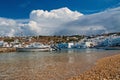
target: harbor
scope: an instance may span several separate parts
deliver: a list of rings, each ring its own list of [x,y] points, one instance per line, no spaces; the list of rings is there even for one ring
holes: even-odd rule
[[[33,51],[31,52],[38,51],[57,51],[67,49],[93,49],[91,48],[97,49],[114,50],[120,50],[120,37],[119,33],[115,33],[111,34],[106,34],[105,36],[105,34],[97,36],[85,36],[81,35],[67,36],[39,36],[23,37],[8,37],[2,38],[1,36],[0,41],[0,52],[6,52],[11,51],[9,52],[19,51],[21,52],[30,51],[28,52]]]
[[[29,37],[10,37],[0,38],[0,79],[5,80],[11,80],[9,79],[16,80],[16,79],[23,80],[50,80],[75,80],[79,79],[83,80],[90,79],[96,79],[99,77],[99,79],[110,79],[108,78],[119,80],[120,77],[119,72],[115,71],[118,70],[120,66],[119,59],[119,57],[116,59],[114,58],[112,63],[114,64],[109,63],[109,59],[108,58],[106,63],[102,63],[104,62],[104,58],[106,59],[107,57],[111,59],[113,55],[119,56],[120,48],[120,35],[119,35],[115,33],[110,35],[90,36],[86,36],[82,37],[77,35],[73,36],[43,36],[39,36],[33,37],[35,36]],[[106,71],[108,72],[104,72],[105,71],[103,70],[111,68],[115,73],[115,77],[111,77],[114,75],[111,73],[113,72]],[[117,68],[107,67],[107,66],[111,65],[113,66],[116,61],[117,61]],[[102,65],[107,65],[104,67],[99,67]],[[102,60],[101,64],[98,62]],[[104,71],[102,72],[100,73],[97,71]],[[101,75],[99,74],[105,74],[105,76]],[[92,78],[91,75],[95,75]],[[96,75],[93,73],[97,73]],[[88,77],[84,76],[87,75]],[[112,76],[108,76],[111,75],[113,75]]]

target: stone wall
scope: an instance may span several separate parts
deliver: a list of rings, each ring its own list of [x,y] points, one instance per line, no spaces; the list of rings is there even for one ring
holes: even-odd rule
[[[11,48],[1,47],[0,49],[0,53],[5,52],[15,52],[16,50],[16,48]]]

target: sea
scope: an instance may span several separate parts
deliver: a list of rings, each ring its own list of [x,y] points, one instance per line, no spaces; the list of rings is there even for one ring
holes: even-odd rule
[[[101,58],[110,56],[115,55],[120,53],[120,50],[110,50],[92,49],[64,49],[60,51],[41,52],[16,52],[0,53],[0,80],[65,80],[71,77],[80,75],[82,73],[88,70],[92,67],[97,64],[97,60],[101,59]]]

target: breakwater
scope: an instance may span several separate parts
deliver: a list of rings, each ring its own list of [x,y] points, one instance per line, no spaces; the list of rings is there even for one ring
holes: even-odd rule
[[[0,53],[5,52],[15,52],[16,50],[16,48],[12,48],[2,47],[0,49]]]

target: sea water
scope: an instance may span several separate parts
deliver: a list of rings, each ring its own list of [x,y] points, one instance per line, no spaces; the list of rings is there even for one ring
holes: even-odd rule
[[[16,80],[14,79],[23,80],[65,80],[68,78],[73,77],[71,76],[76,76],[91,68],[95,64],[97,60],[104,57],[113,55],[118,54],[120,53],[120,51],[118,50],[106,50],[88,49],[65,49],[60,51],[44,52],[16,52],[4,53],[0,53],[0,79],[3,80]]]

